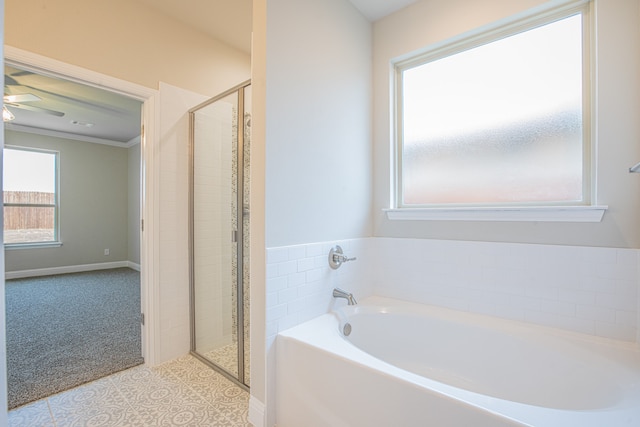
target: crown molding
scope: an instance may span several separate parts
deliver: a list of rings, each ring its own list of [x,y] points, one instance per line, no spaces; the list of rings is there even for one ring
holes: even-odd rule
[[[140,143],[140,136],[133,138],[127,142],[123,142],[112,140],[99,138],[52,130],[15,124],[7,122],[5,125],[5,129],[11,131],[27,133],[73,140],[125,148],[129,148],[139,143]]]

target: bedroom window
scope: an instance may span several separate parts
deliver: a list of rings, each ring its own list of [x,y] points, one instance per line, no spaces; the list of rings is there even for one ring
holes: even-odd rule
[[[396,208],[547,206],[589,206],[592,202],[591,175],[589,41],[587,6],[558,13],[539,16],[444,46],[396,64],[396,127],[397,135]]]
[[[4,244],[10,246],[16,246],[58,244],[58,153],[50,151],[27,148],[8,147],[3,150],[3,192],[4,214]]]

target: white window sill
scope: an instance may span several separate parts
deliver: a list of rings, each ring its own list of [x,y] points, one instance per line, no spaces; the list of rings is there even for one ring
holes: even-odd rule
[[[541,207],[469,207],[447,208],[416,208],[384,209],[389,220],[423,220],[476,221],[523,221],[562,222],[600,222],[608,206],[545,206]]]
[[[27,243],[23,243],[5,244],[4,246],[5,250],[31,249],[43,248],[58,247],[62,247],[62,242],[49,242]]]

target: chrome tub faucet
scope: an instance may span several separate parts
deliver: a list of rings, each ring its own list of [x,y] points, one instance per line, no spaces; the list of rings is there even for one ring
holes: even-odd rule
[[[356,305],[357,303],[352,293],[347,292],[339,288],[334,288],[333,291],[333,297],[336,298],[343,298],[347,299],[348,303],[348,305]]]

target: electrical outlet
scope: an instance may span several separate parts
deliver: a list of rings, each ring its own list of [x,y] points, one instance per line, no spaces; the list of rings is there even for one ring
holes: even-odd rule
[[[106,248],[108,249],[104,249],[104,255],[106,256],[110,255],[110,249]]]

